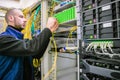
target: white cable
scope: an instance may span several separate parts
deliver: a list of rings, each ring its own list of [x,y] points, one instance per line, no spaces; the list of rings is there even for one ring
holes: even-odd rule
[[[92,42],[92,43],[89,47],[89,51],[93,46],[93,49],[96,54],[103,55],[107,55],[111,58],[114,56],[119,56],[120,58],[120,54],[118,54],[114,53],[111,47],[113,46],[109,44],[111,43],[107,42]],[[109,48],[112,53],[113,53],[115,54],[110,54],[107,50],[107,46]],[[97,49],[99,46],[102,51],[102,52],[101,54],[98,50],[97,52]]]
[[[101,48],[102,52],[101,54],[108,55],[109,57],[112,58],[113,55],[110,54],[111,53],[105,52],[104,49],[107,45],[106,45],[107,43],[104,42],[100,43],[100,48]],[[99,54],[100,54],[100,53]]]
[[[103,49],[104,49],[104,42],[101,42],[100,45],[100,47],[102,51],[102,53],[105,53]]]
[[[100,45],[101,47],[101,43],[99,42],[98,41],[96,45],[94,45],[94,50],[96,54],[101,54],[99,55],[104,54],[99,52],[98,53],[97,49]]]
[[[93,42],[92,42],[87,46],[86,51],[88,51],[91,46],[92,46]]]
[[[109,53],[104,52],[104,44],[106,43],[102,42],[103,43],[100,42],[98,43],[97,44],[94,48],[95,53],[97,54],[104,55],[102,54],[106,55],[109,55]],[[97,49],[99,45],[102,51],[102,53],[98,52]]]
[[[108,43],[108,48],[110,49],[111,53],[112,53],[114,54],[110,54],[108,55],[112,58],[114,56],[119,56],[120,58],[120,54],[118,54],[114,53],[111,47],[113,46],[109,44],[111,43]]]
[[[105,42],[103,48],[104,52],[107,53],[108,53],[107,48],[107,42]]]
[[[111,58],[116,55],[119,56],[120,56],[120,54],[116,54],[114,53],[111,47],[113,46],[109,44],[111,43],[107,42],[92,42],[87,46],[86,51],[91,51],[93,49],[96,54],[103,55],[107,55]],[[97,50],[97,49],[99,46],[102,51],[102,53],[98,51]],[[107,47],[110,49],[111,53],[113,53],[115,54],[110,54],[107,50]]]
[[[98,52],[96,50],[98,45],[96,44],[94,44],[94,50],[96,54]]]
[[[111,52],[111,53],[115,54],[114,53],[111,47],[112,47],[112,44],[111,46],[109,42],[108,45],[107,45]]]
[[[96,42],[91,42],[93,43],[91,47],[90,48],[91,51],[93,47],[93,51],[95,47],[96,49],[98,45],[98,43]]]

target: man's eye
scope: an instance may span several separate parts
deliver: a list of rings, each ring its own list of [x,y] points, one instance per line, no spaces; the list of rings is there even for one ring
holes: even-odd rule
[[[23,16],[18,16],[21,18],[23,18]]]

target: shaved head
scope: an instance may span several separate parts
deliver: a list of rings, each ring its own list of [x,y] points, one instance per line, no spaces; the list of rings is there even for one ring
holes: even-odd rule
[[[9,9],[6,14],[5,17],[6,22],[8,23],[9,21],[8,17],[11,15],[13,15],[11,16],[15,15],[15,11],[19,10],[15,8],[11,9]]]
[[[9,10],[8,10],[5,16],[5,19],[8,25],[10,25],[20,30],[24,29],[26,24],[26,20],[27,22],[26,18],[25,18],[23,13],[22,10],[14,8]]]

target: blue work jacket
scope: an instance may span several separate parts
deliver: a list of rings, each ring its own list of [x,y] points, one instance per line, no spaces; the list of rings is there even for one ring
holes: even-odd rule
[[[6,30],[6,31],[1,34],[0,35],[0,80],[31,80],[35,79],[33,77],[32,58],[34,56],[38,56],[40,58],[42,57],[44,52],[46,49],[50,39],[51,35],[51,31],[47,28],[43,30],[43,32],[32,40],[25,40],[23,39],[23,35],[22,33],[11,26],[8,26]]]

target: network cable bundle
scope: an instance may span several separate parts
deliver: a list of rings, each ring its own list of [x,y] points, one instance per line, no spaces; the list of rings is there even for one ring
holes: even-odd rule
[[[81,22],[79,22],[80,24],[82,35],[83,33],[81,40],[80,38],[80,47],[81,45],[80,52],[80,80],[120,80],[120,0],[79,0],[80,6],[79,5],[80,18]],[[83,44],[81,44],[81,43],[85,43]]]

